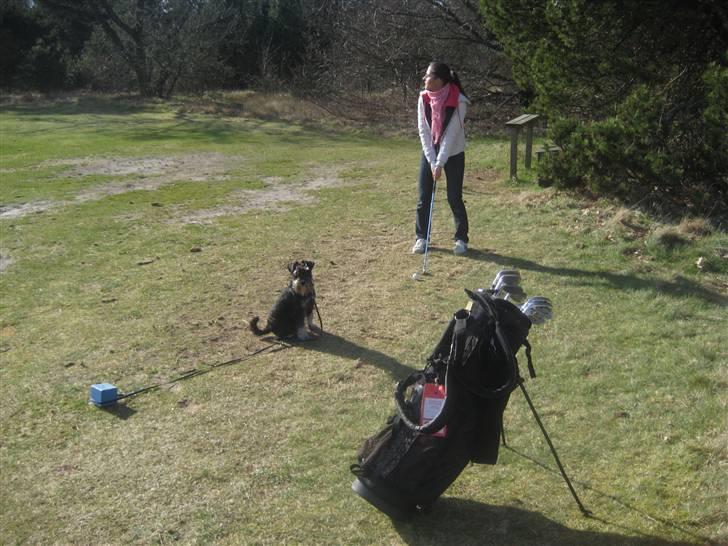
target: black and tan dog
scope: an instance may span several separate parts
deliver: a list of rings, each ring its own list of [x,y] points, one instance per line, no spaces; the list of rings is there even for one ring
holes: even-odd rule
[[[259,317],[254,317],[248,325],[252,333],[259,336],[272,332],[280,339],[295,338],[301,341],[314,339],[317,335],[312,331],[313,325],[313,313],[316,306],[315,299],[316,295],[313,281],[312,270],[315,264],[311,261],[297,261],[288,265],[288,269],[291,274],[291,279],[287,288],[282,291],[277,301],[269,312],[265,329],[258,328]]]

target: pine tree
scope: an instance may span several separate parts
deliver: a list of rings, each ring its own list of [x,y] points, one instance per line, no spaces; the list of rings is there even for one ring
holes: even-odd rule
[[[532,102],[531,106],[550,120],[550,136],[564,151],[544,164],[542,175],[563,186],[587,187],[595,191],[612,193],[631,203],[638,202],[669,213],[697,213],[718,217],[728,215],[728,99],[728,10],[722,2],[709,0],[691,1],[672,0],[636,2],[621,1],[597,2],[582,0],[482,0],[486,23],[499,38],[514,63],[514,77]]]

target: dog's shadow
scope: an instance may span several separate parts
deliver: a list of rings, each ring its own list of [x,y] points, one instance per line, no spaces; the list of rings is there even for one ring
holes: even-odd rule
[[[355,343],[331,332],[323,332],[316,340],[296,344],[299,348],[317,351],[363,363],[373,365],[387,372],[396,380],[400,380],[410,375],[414,370],[395,359],[379,351]]]

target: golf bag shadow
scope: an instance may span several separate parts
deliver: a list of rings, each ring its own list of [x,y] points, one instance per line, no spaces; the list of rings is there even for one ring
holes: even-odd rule
[[[520,379],[515,355],[521,346],[526,346],[530,374],[535,376],[530,360],[530,347],[527,340],[531,322],[517,307],[507,301],[492,298],[487,292],[466,291],[471,300],[470,309],[462,309],[456,312],[422,371],[414,373],[398,384],[395,393],[396,413],[390,417],[382,430],[365,441],[357,453],[357,463],[351,466],[355,479],[351,487],[357,494],[393,519],[404,519],[418,510],[427,510],[458,476],[469,462],[480,464],[495,464],[498,456],[503,414],[511,392],[516,388]],[[433,392],[441,396],[433,398]]]

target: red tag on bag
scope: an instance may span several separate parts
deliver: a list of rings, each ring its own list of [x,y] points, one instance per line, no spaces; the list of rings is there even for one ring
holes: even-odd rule
[[[446,397],[446,393],[445,386],[432,383],[425,383],[423,391],[420,413],[420,425],[427,424],[438,416],[444,405]],[[443,437],[447,436],[447,426],[432,434],[432,436]]]

